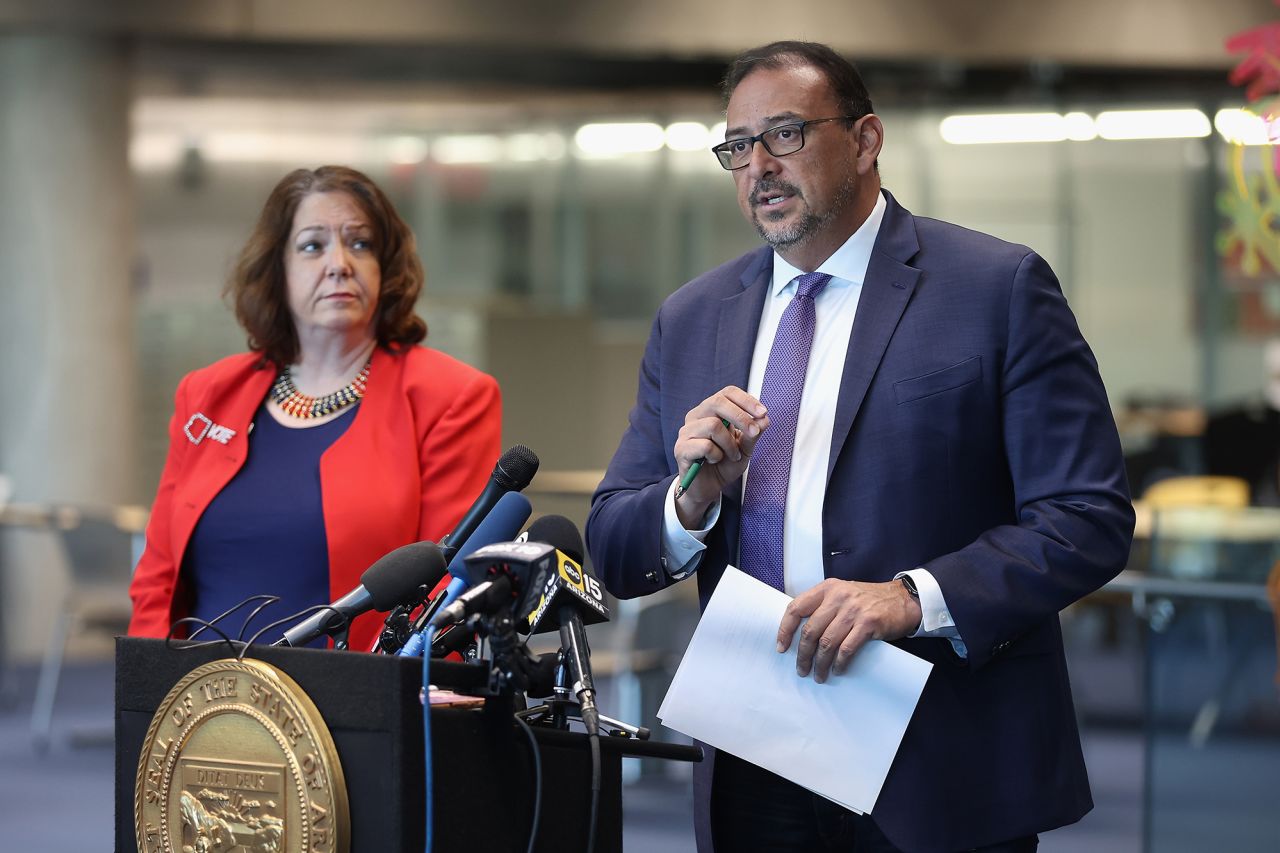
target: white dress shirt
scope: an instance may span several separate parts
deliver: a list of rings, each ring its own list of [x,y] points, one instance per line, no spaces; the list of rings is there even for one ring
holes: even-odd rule
[[[859,229],[816,270],[833,277],[816,299],[816,327],[800,407],[785,510],[783,552],[785,593],[794,597],[824,580],[822,528],[824,489],[842,373],[865,276],[886,207],[884,196],[880,194],[872,211]],[[779,323],[796,290],[794,279],[803,274],[775,252],[770,296],[765,300],[746,390],[759,399],[765,370]],[[663,556],[670,577],[680,579],[695,571],[705,548],[704,539],[719,519],[719,500],[709,510],[700,530],[686,530],[675,512],[674,481],[667,495],[664,515]],[[930,572],[917,568],[901,574],[911,575],[920,597],[923,621],[913,636],[947,636],[961,655],[965,654],[940,588]]]

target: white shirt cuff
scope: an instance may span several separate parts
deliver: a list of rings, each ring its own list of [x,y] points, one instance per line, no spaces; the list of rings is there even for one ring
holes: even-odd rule
[[[921,623],[911,637],[940,637],[948,639],[959,656],[967,658],[967,648],[961,639],[948,608],[940,586],[931,573],[925,569],[919,568],[896,574],[894,580],[908,575],[915,584],[922,613]]]
[[[705,538],[718,521],[721,505],[719,496],[708,511],[700,529],[692,530],[686,529],[679,519],[675,505],[675,491],[679,478],[675,478],[671,483],[665,500],[662,545],[662,560],[668,576],[674,580],[684,579],[694,572],[700,563],[702,554],[706,550]]]

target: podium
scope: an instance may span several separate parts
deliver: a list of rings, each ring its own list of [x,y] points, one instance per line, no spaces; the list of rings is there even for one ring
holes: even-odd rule
[[[352,853],[423,850],[424,810],[421,660],[319,649],[254,646],[247,656],[272,665],[290,676],[318,708],[335,743],[346,784],[350,816]],[[434,850],[513,853],[527,848],[535,794],[531,744],[507,714],[493,710],[436,708],[431,711]],[[151,719],[171,688],[197,666],[235,655],[226,643],[200,644],[120,637],[116,651],[115,775],[116,851],[137,852],[134,824],[134,799],[138,762]],[[542,808],[535,850],[560,853],[585,849],[591,797],[591,755],[585,734],[534,727],[542,769]],[[621,756],[648,755],[687,761],[701,758],[693,747],[601,736],[601,786],[597,822],[596,853],[619,853],[622,849]],[[485,671],[481,666],[432,661],[432,681],[460,688],[484,683]]]

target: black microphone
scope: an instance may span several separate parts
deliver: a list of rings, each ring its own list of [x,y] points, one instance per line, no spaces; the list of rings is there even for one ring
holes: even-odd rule
[[[506,451],[498,461],[485,488],[452,532],[440,540],[440,547],[447,563],[464,546],[482,520],[487,516],[501,497],[508,492],[519,492],[529,485],[537,471],[540,463],[536,454],[526,446],[516,445]]]
[[[570,606],[584,626],[608,621],[609,613],[603,590],[598,580],[579,563],[584,550],[581,536],[573,522],[563,516],[549,515],[537,519],[524,534],[530,543],[539,542],[550,545],[557,551],[557,560],[553,570],[541,579],[540,595],[525,597],[531,606],[517,615],[523,618],[522,633],[535,634],[556,630],[563,626],[566,605]]]
[[[599,583],[570,554],[578,555],[579,561],[584,550],[582,537],[573,523],[562,516],[544,516],[529,527],[528,536],[530,542],[542,542],[552,546],[558,559],[555,571],[547,574],[538,604],[528,616],[529,634],[552,629],[558,625],[562,648],[572,681],[572,690],[577,694],[581,716],[588,735],[599,733],[599,719],[584,620],[595,623],[607,620],[608,612]]]
[[[319,611],[288,630],[274,646],[301,646],[321,636],[339,633],[356,617],[370,610],[385,612],[416,597],[422,597],[446,575],[446,563],[439,547],[431,542],[425,541],[402,546],[383,556],[362,574],[360,585],[332,604],[330,609]]]
[[[574,522],[562,515],[546,515],[538,518],[521,534],[517,541],[540,542],[551,545],[580,566],[584,561],[585,548],[583,539]]]
[[[435,629],[457,623],[477,614],[494,614],[505,610],[515,613],[525,612],[522,603],[553,568],[556,558],[554,549],[544,544],[512,542],[499,542],[481,548],[465,557],[465,566],[471,587],[433,617],[431,624]]]
[[[572,609],[572,605],[567,604],[562,607],[561,623],[560,631],[561,643],[573,682],[571,688],[578,696],[580,712],[584,726],[588,735],[599,735],[599,714],[595,701],[595,692],[590,661],[590,651],[581,619]]]
[[[475,635],[463,625],[455,625],[442,629],[433,639],[429,654],[433,658],[444,658],[453,653],[457,653],[465,658],[469,647],[475,643]],[[419,648],[418,655],[423,654]]]

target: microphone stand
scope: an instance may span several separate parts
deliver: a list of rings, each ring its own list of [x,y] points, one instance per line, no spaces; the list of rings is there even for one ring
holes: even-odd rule
[[[517,716],[534,725],[541,725],[560,730],[568,730],[570,720],[582,721],[581,709],[569,684],[568,651],[562,648],[559,653],[553,695],[543,700],[543,704],[516,712]],[[599,713],[599,720],[603,729],[611,736],[644,740],[648,740],[652,732],[647,727],[637,726]]]
[[[416,605],[401,604],[394,608],[384,621],[384,627],[371,651],[375,653],[394,655],[405,645],[412,633],[411,613]]]

